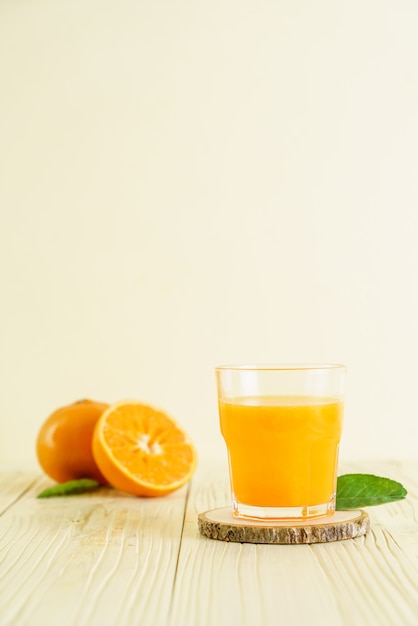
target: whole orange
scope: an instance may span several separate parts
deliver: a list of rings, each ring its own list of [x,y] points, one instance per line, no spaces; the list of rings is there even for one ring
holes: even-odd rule
[[[50,478],[60,483],[81,478],[90,478],[102,484],[108,483],[100,471],[94,459],[92,451],[92,442],[93,432],[97,421],[107,407],[107,404],[90,400],[82,400],[62,407],[52,413],[43,424],[37,436],[36,447],[37,458],[42,469]]]

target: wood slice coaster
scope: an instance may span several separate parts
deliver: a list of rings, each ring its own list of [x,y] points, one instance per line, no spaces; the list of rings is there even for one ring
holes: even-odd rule
[[[233,516],[231,507],[225,507],[200,513],[198,517],[199,532],[209,538],[230,542],[269,544],[305,544],[331,542],[354,538],[365,535],[369,529],[370,523],[367,513],[362,510],[338,511],[329,516],[308,520],[271,520],[267,521],[238,518]]]

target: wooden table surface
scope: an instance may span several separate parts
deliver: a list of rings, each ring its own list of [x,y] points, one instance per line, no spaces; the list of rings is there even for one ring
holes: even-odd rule
[[[119,626],[278,626],[317,626],[418,626],[418,462],[374,462],[365,469],[351,463],[343,471],[362,471],[390,477],[403,483],[409,494],[404,501],[367,509],[372,527],[366,537],[326,544],[281,546],[229,543],[208,539],[200,535],[197,524],[197,513],[230,504],[226,464],[202,461],[191,484],[176,493],[162,499],[140,499],[107,488],[85,495],[37,500],[36,494],[53,483],[38,471],[25,472],[4,468],[0,474],[0,625]]]

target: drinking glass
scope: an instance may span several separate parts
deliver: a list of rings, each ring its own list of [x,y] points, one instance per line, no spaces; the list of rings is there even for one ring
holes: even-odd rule
[[[283,364],[279,365],[229,365],[216,367],[216,374],[221,432],[227,446],[232,497],[233,514],[238,517],[262,519],[299,519],[331,515],[335,510],[338,452],[342,430],[346,366],[337,364]]]

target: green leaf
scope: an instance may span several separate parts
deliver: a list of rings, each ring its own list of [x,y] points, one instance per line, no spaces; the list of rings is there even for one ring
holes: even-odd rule
[[[58,484],[39,493],[37,498],[41,498],[79,494],[99,488],[101,486],[97,481],[87,478],[72,480],[67,482]]]
[[[405,498],[408,492],[400,483],[390,479],[369,474],[347,474],[338,477],[337,483],[336,510],[343,510],[367,506],[372,506],[397,501]]]

